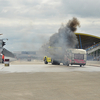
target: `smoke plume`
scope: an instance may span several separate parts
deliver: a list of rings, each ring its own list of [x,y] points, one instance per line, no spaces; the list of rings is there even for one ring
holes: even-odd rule
[[[78,20],[76,19],[78,18],[73,18],[73,19],[68,21],[68,22],[65,26],[63,25],[59,28],[58,33],[53,34],[50,38],[49,43],[50,46],[57,47],[69,48],[73,48],[77,45],[78,41],[76,35],[73,33],[77,30],[77,26],[80,26],[80,24]]]
[[[60,58],[62,56],[63,57],[65,50],[71,48],[75,48],[75,47],[78,43],[78,41],[76,35],[73,33],[76,32],[78,25],[80,28],[80,24],[77,18],[73,17],[75,18],[72,18],[72,20],[69,20],[67,24],[64,26],[65,25],[61,25],[61,26],[58,31],[58,32],[54,34],[50,37],[49,42],[45,44],[42,46],[44,53],[47,53],[44,55],[50,55],[50,58],[52,55],[52,58],[56,57],[57,59],[58,55]],[[52,47],[55,48],[53,47],[58,47],[56,48],[61,47],[62,49],[62,51],[59,51],[59,49],[52,49]],[[50,47],[50,48],[47,47],[51,46]]]

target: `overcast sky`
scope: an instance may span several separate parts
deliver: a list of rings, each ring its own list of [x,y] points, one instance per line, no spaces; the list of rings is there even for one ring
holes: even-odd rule
[[[95,35],[100,37],[100,0],[0,0],[0,33],[4,34],[0,36],[2,38],[8,38],[8,41],[4,40],[6,41],[6,46],[3,46],[7,49],[11,51],[24,51],[26,50],[31,51],[29,50],[34,51],[39,49],[43,43],[46,43],[51,35],[57,32],[60,27],[62,23],[66,23],[71,19],[74,17],[76,17],[80,22],[81,27],[79,28],[78,28],[77,32]]]

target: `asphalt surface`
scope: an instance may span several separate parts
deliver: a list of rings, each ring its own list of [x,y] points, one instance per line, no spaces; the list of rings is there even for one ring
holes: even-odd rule
[[[4,64],[1,64],[0,67],[0,73],[13,73],[26,72],[30,72],[28,73],[32,72],[30,73],[39,72],[69,72],[78,71],[93,72],[100,72],[100,67],[97,66],[99,66],[99,62],[98,65],[96,65],[97,63],[98,62],[94,63],[89,62],[86,66],[81,67],[78,65],[72,65],[68,66],[61,64],[59,65],[45,64],[42,62],[36,62],[38,61],[30,62],[22,61],[20,62],[12,62],[11,61],[10,66],[6,67],[8,66],[4,66]],[[92,67],[91,65],[92,64]]]
[[[100,100],[100,71],[99,62],[97,67],[93,65],[97,65],[97,63],[93,63],[92,67],[91,65],[90,67],[89,63],[85,66],[81,67],[77,65],[78,66],[63,66],[62,64],[60,65],[52,65],[50,64],[46,65],[42,63],[44,62],[39,62],[33,61],[35,62],[12,62],[8,67],[3,64],[0,65],[0,100]]]

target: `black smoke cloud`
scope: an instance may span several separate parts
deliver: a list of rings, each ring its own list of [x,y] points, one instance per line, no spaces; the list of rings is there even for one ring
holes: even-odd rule
[[[49,42],[49,46],[57,47],[68,48],[73,48],[77,45],[78,41],[76,35],[73,33],[77,30],[77,26],[80,26],[80,24],[77,18],[74,17],[73,19],[68,21],[68,22],[65,26],[63,25],[59,28],[58,33],[53,34],[50,38]]]
[[[80,24],[77,18],[73,17],[75,18],[73,18],[70,20],[68,22],[65,26],[63,25],[59,28],[58,33],[53,34],[50,38],[48,43],[44,44],[42,47],[42,53],[43,55],[47,55],[53,58],[55,58],[56,56],[56,58],[60,57],[61,58],[62,57],[63,58],[64,53],[65,55],[65,50],[71,48],[75,48],[75,47],[78,43],[78,41],[76,35],[74,33],[76,32],[78,25],[80,28]],[[55,47],[59,48],[58,47],[62,48],[60,52],[59,49],[53,49],[54,47]]]

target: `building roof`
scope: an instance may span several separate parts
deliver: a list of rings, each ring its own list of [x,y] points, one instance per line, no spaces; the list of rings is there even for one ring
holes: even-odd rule
[[[80,49],[82,45],[83,50],[84,49],[88,47],[91,46],[100,42],[100,37],[88,34],[80,33],[75,33],[75,35],[76,35],[79,42],[79,47]]]

